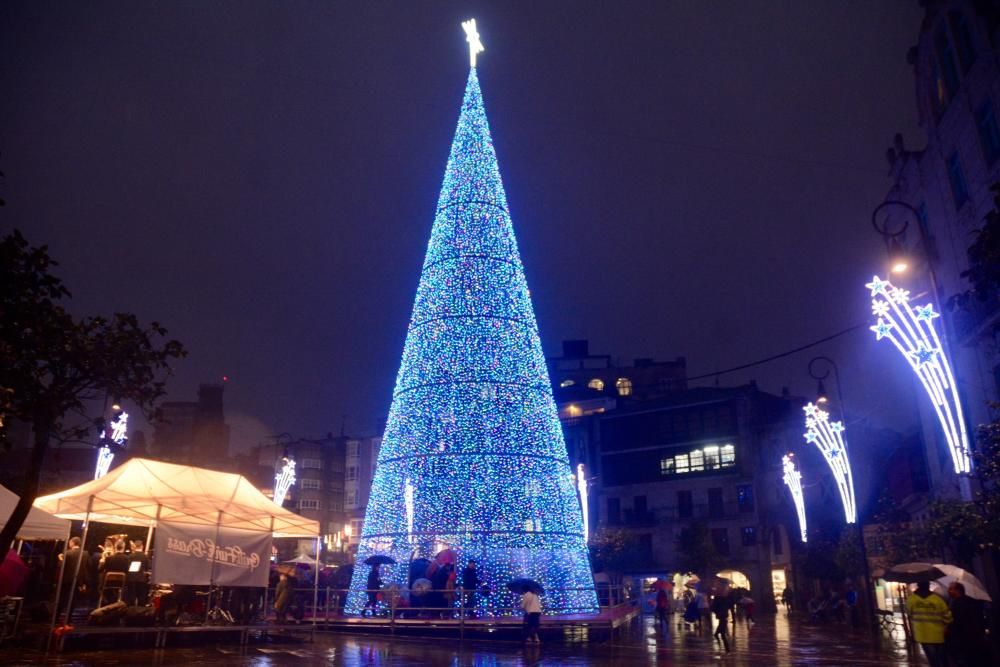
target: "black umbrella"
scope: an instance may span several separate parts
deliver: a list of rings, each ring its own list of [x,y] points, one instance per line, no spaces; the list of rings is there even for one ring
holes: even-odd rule
[[[885,572],[883,577],[886,581],[902,583],[911,583],[930,582],[945,576],[943,572],[933,565],[928,563],[916,562],[895,565]]]
[[[371,565],[396,564],[395,560],[389,556],[382,554],[376,554],[368,557],[363,563],[367,565]]]
[[[507,588],[517,594],[521,594],[527,591],[533,592],[539,595],[544,595],[545,592],[542,586],[534,580],[526,578],[515,578],[507,583]]]

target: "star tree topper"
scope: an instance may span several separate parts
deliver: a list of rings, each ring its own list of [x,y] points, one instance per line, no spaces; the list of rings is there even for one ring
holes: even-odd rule
[[[466,34],[466,40],[469,44],[470,62],[470,67],[476,67],[476,58],[478,53],[484,52],[485,48],[481,41],[480,36],[477,30],[475,18],[462,22],[462,26]]]

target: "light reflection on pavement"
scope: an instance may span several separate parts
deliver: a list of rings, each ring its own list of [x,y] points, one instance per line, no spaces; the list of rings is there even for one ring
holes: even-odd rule
[[[116,667],[120,665],[158,665],[267,667],[289,665],[325,665],[333,667],[405,667],[431,665],[454,667],[511,667],[669,664],[673,665],[724,665],[756,667],[796,665],[926,665],[918,651],[908,653],[903,644],[882,636],[874,636],[840,625],[816,627],[790,621],[782,611],[776,617],[764,618],[749,629],[742,623],[731,631],[733,650],[727,654],[719,643],[672,625],[667,632],[655,626],[652,618],[644,618],[627,627],[598,637],[584,629],[544,636],[542,645],[524,645],[515,639],[461,641],[450,637],[425,638],[378,635],[317,633],[315,642],[292,639],[240,646],[208,643],[193,647],[158,649],[109,648],[101,651],[69,651],[58,657],[0,651],[0,663],[15,665],[37,664],[82,667]]]

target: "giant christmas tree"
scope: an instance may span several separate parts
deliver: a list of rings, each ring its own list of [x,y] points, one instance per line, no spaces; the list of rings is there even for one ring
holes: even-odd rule
[[[419,283],[360,542],[347,612],[356,614],[364,607],[368,556],[385,553],[399,564],[382,569],[383,583],[407,589],[410,562],[451,548],[458,554],[457,571],[474,558],[489,594],[476,596],[480,613],[510,614],[517,601],[504,584],[514,577],[529,577],[545,586],[545,613],[596,613],[597,602],[583,531],[582,518],[528,290],[487,121],[475,66],[471,67]]]

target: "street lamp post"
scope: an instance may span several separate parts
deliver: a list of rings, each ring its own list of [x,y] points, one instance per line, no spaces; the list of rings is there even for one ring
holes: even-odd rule
[[[818,395],[817,402],[826,404],[829,400],[825,393],[824,381],[829,377],[832,372],[837,394],[841,424],[846,424],[845,404],[839,374],[839,367],[831,358],[824,356],[816,356],[808,362],[808,374],[817,381]],[[863,528],[863,523],[860,512],[857,507],[856,496],[853,488],[850,491],[851,496],[855,498],[853,511],[854,515],[854,524],[856,528],[863,570],[865,595],[869,612],[869,623],[874,624],[876,606]],[[846,436],[842,428],[839,434],[842,439],[846,461],[849,468],[851,459]],[[820,373],[817,364],[826,364],[828,368],[825,372]],[[853,487],[853,475],[849,480]]]

